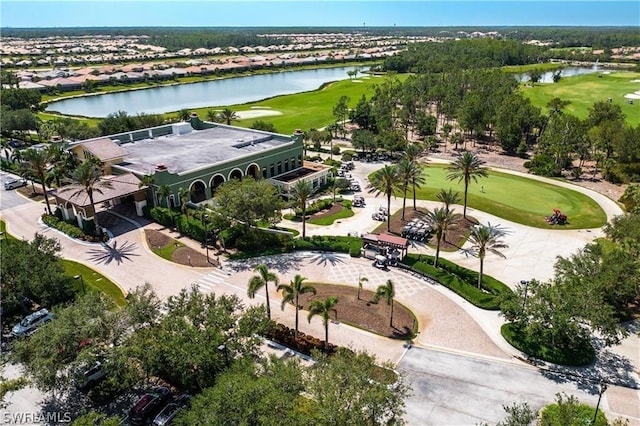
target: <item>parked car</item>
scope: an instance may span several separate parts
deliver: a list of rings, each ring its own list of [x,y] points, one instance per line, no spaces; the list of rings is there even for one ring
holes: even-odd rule
[[[92,364],[85,366],[81,367],[77,372],[75,380],[75,385],[77,389],[83,392],[87,391],[93,387],[106,377],[106,372],[104,367],[100,361],[97,361]]]
[[[151,392],[143,395],[129,411],[128,416],[129,423],[134,426],[143,425],[155,416],[169,398],[171,393],[169,389],[165,387],[158,387]]]
[[[23,146],[23,143],[17,140],[10,140],[8,144],[11,148],[19,148]]]
[[[30,314],[24,318],[17,324],[13,327],[12,331],[12,335],[16,337],[20,337],[29,336],[33,334],[38,328],[52,319],[53,319],[53,315],[46,309],[41,309],[37,311]]]
[[[191,401],[191,395],[181,395],[177,397],[171,402],[164,407],[156,416],[153,421],[153,426],[163,426],[170,425],[175,417],[181,409],[189,406]]]
[[[28,185],[27,184],[27,180],[25,179],[12,179],[5,182],[4,181],[4,186],[5,190],[9,190],[14,189]]]

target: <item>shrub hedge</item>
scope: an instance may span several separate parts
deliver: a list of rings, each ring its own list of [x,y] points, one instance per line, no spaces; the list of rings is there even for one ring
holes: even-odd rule
[[[312,350],[317,350],[329,354],[333,354],[337,349],[336,345],[329,343],[328,346],[328,351],[325,351],[324,341],[302,332],[298,332],[298,337],[295,339],[295,330],[288,327],[280,323],[277,323],[271,334],[267,337],[274,341],[306,355],[311,355]]]
[[[359,237],[339,236],[314,236],[293,240],[295,250],[314,250],[331,251],[345,253],[349,253],[351,257],[360,257],[362,245],[362,241]]]
[[[437,268],[433,266],[433,256],[410,254],[403,259],[402,263],[411,270],[431,278],[448,288],[474,305],[482,309],[493,310],[499,310],[502,295],[512,291],[508,286],[492,277],[485,274],[483,276],[483,285],[484,291],[477,288],[478,273],[462,267],[444,259],[439,259]]]
[[[595,360],[595,352],[589,340],[582,340],[576,348],[561,348],[553,346],[550,342],[546,344],[530,341],[525,333],[520,332],[516,323],[506,323],[501,328],[501,333],[507,342],[517,349],[529,355],[555,364],[571,366],[584,366],[589,365]]]
[[[88,235],[81,229],[76,226],[66,222],[59,219],[54,215],[50,215],[46,214],[42,216],[42,220],[46,225],[56,229],[75,239],[87,241],[92,242],[103,242],[108,240],[108,236],[105,235],[101,236],[96,236]]]

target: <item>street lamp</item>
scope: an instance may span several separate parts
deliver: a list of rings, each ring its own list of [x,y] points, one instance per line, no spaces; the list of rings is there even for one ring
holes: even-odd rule
[[[608,386],[606,383],[601,383],[600,386],[599,398],[598,399],[594,415],[592,422],[592,425],[595,425],[600,403],[603,393],[607,390]]]
[[[86,290],[84,281],[82,275],[75,275],[73,278],[77,280],[79,279],[81,283],[83,292],[83,294],[86,294]]]

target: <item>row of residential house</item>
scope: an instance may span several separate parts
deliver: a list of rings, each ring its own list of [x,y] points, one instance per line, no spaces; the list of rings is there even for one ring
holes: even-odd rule
[[[357,60],[362,61],[378,59],[397,53],[397,50],[374,50],[370,52],[354,53],[347,50],[336,52],[316,52],[306,55],[290,53],[247,56],[234,56],[210,60],[204,59],[192,59],[182,62],[156,62],[136,63],[120,66],[87,67],[79,69],[57,68],[45,71],[26,70],[16,71],[19,88],[37,89],[44,92],[53,89],[60,91],[78,90],[86,86],[86,81],[92,81],[96,84],[109,84],[129,82],[137,82],[149,80],[166,80],[178,77],[204,75],[270,67],[277,67],[314,64],[332,62],[340,62]]]

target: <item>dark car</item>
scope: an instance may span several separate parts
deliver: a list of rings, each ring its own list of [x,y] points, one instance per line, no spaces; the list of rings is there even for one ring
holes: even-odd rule
[[[175,400],[166,405],[156,416],[153,421],[153,426],[163,426],[170,425],[175,417],[181,409],[189,406],[191,401],[191,396],[187,395],[182,395],[175,398]]]
[[[169,398],[171,393],[169,389],[165,387],[158,387],[151,392],[143,395],[129,411],[128,416],[129,423],[134,426],[143,425],[150,419],[154,417],[164,404]]]
[[[8,144],[11,148],[19,148],[23,146],[23,143],[17,140],[10,140]]]

